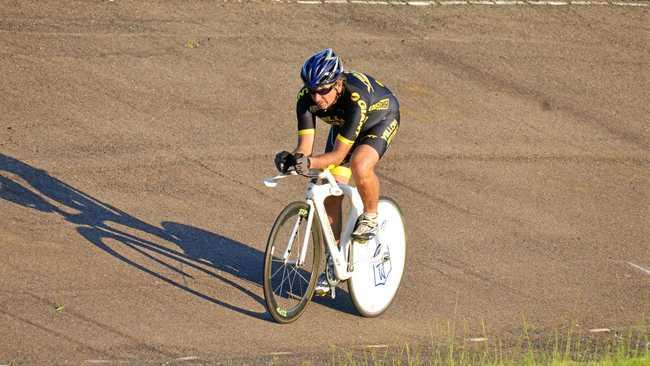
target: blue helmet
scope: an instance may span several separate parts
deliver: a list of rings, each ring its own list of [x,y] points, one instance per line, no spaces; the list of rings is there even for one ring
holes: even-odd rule
[[[340,59],[331,48],[326,48],[314,54],[306,60],[301,70],[301,77],[305,86],[309,89],[315,89],[322,85],[330,84],[336,81],[343,71],[342,64]]]

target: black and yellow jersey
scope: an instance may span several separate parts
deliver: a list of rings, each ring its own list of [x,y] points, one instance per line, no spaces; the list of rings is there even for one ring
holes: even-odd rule
[[[389,89],[371,76],[357,72],[344,72],[344,89],[335,104],[326,110],[320,110],[311,98],[307,88],[301,88],[297,98],[298,135],[314,134],[316,117],[329,124],[335,126],[338,133],[336,140],[352,146],[360,134],[370,129],[384,120],[384,116],[399,111],[399,105],[397,100]]]

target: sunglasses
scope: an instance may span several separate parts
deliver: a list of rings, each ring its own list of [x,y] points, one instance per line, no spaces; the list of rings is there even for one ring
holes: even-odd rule
[[[312,95],[318,94],[319,95],[325,95],[329,93],[334,88],[335,84],[333,84],[328,87],[319,88],[319,89],[310,90],[309,93]]]

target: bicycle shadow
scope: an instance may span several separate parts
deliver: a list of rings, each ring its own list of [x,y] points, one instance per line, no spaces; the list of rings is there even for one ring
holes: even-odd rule
[[[77,232],[92,244],[118,259],[166,283],[207,301],[258,319],[269,320],[267,312],[258,312],[238,306],[194,289],[189,285],[163,273],[162,269],[169,270],[178,275],[191,276],[185,268],[207,275],[239,290],[264,306],[263,298],[220,273],[225,273],[260,286],[262,282],[261,264],[263,260],[263,253],[242,243],[202,229],[174,222],[162,222],[160,227],[149,224],[121,210],[84,193],[41,170],[6,155],[0,153],[0,173],[5,172],[14,175],[16,179],[0,174],[0,199],[48,214],[57,214],[76,227]],[[163,245],[160,241],[176,244],[179,250]],[[127,248],[134,252],[133,256],[122,254]]]
[[[0,153],[0,173],[6,172],[20,179],[16,179],[0,174],[0,199],[47,214],[57,214],[76,227],[77,232],[88,241],[112,256],[168,284],[209,302],[257,319],[272,320],[268,312],[258,312],[238,306],[199,291],[173,277],[192,277],[187,268],[211,277],[239,290],[261,305],[266,304],[262,297],[225,276],[221,272],[261,287],[264,253],[232,239],[193,226],[167,221],[161,222],[160,227],[152,225],[83,192],[50,175],[45,171]],[[353,305],[322,298],[314,301],[339,311],[356,314]],[[178,250],[158,242],[163,241],[174,244]],[[124,255],[125,249],[133,250],[134,256]],[[165,275],[163,271],[170,271],[177,276]]]
[[[312,301],[320,305],[345,313],[356,316],[360,316],[353,304],[351,297],[346,289],[343,289],[340,284],[336,290],[336,297],[337,298],[333,299],[329,296],[324,296],[320,297],[314,296]],[[342,301],[343,298],[346,301]]]

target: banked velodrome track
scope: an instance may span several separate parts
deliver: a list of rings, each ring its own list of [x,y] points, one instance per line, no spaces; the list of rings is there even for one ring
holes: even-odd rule
[[[519,5],[442,4],[437,1],[425,6],[370,4],[312,4],[285,2],[164,1],[146,5],[128,1],[65,1],[2,1],[0,11],[0,364],[40,364],[266,362],[276,353],[323,354],[331,347],[431,342],[440,326],[452,322],[482,336],[481,323],[487,324],[489,336],[507,339],[521,331],[523,318],[540,330],[558,330],[573,320],[584,330],[595,328],[628,329],[647,321],[650,314],[650,9],[645,2],[511,2]],[[402,127],[379,169],[383,192],[402,204],[408,228],[408,265],[398,297],[386,314],[373,320],[357,316],[343,286],[336,301],[314,301],[300,321],[283,327],[272,322],[264,310],[260,271],[268,228],[285,203],[301,197],[303,183],[297,179],[273,191],[261,186],[262,178],[273,175],[272,155],[295,144],[294,100],[299,86],[298,68],[310,53],[330,45],[342,55],[346,67],[376,76],[395,91],[402,103]],[[321,145],[327,129],[321,124],[318,130]]]

